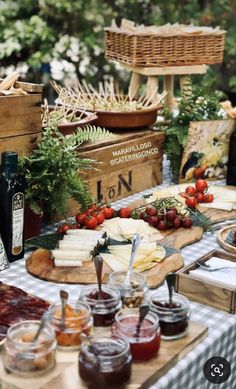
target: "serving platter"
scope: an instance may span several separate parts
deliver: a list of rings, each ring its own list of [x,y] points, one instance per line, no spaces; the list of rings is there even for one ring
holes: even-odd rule
[[[230,232],[235,232],[236,230],[236,224],[232,224],[234,225],[227,226],[221,229],[217,234],[217,240],[220,246],[225,249],[225,250],[234,254],[236,254],[236,244],[234,245],[233,245],[226,241],[227,237]]]
[[[50,251],[48,250],[37,249],[26,259],[26,268],[29,274],[41,279],[52,282],[72,284],[92,284],[97,282],[96,274],[94,266],[92,262],[85,263],[82,267],[55,267],[53,261],[50,257]],[[178,249],[201,239],[203,232],[203,228],[194,226],[190,229],[181,228],[177,230],[167,231],[164,232],[165,237],[157,243],[166,247],[167,257],[162,261],[156,264],[156,266],[146,272],[147,283],[150,288],[155,288],[163,282],[167,273],[179,270],[184,264],[183,259]],[[110,267],[104,262],[103,273],[103,277],[102,282],[107,283],[109,275],[112,271]]]
[[[159,355],[149,361],[145,362],[133,363],[132,368],[132,373],[131,382],[123,389],[144,389],[148,388],[158,380],[163,375],[189,352],[207,336],[208,332],[208,328],[202,324],[190,321],[188,334],[183,338],[172,341],[166,341],[162,340]],[[54,370],[41,377],[27,379],[27,387],[37,389],[78,389],[86,389],[78,374],[78,352],[57,352],[56,358],[57,363]],[[25,389],[26,385],[26,379],[7,374],[4,370],[0,359],[0,376],[3,384],[14,386],[15,389]]]

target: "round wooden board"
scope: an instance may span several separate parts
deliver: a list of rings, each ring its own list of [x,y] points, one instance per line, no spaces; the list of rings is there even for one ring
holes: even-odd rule
[[[217,240],[220,246],[225,249],[225,250],[234,254],[236,254],[236,247],[232,245],[231,245],[225,241],[226,238],[229,232],[233,230],[234,231],[236,231],[236,224],[228,226],[227,226],[223,228],[219,231],[218,230],[217,236]]]
[[[91,284],[96,283],[96,274],[93,262],[86,263],[80,267],[55,267],[52,259],[50,258],[48,250],[38,249],[26,259],[26,268],[29,274],[47,281],[68,284]],[[149,288],[154,288],[160,285],[165,279],[166,274],[170,272],[174,272],[180,269],[184,264],[183,258],[179,252],[176,252],[166,258],[161,262],[156,264],[156,266],[146,272],[147,282]],[[181,228],[177,230],[173,230],[172,233],[165,234],[165,238],[158,242],[163,245],[178,249],[201,239],[203,232],[202,228],[198,227],[193,227],[190,229]],[[112,271],[110,267],[104,262],[102,283],[108,282],[109,275]]]

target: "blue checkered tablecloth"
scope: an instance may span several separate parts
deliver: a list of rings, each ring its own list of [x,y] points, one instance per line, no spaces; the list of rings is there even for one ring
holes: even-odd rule
[[[232,315],[205,305],[191,302],[191,319],[195,321],[200,322],[208,326],[209,330],[208,336],[154,384],[150,389],[213,389],[217,388],[222,389],[236,389],[236,315]],[[59,284],[42,281],[33,277],[26,272],[25,263],[26,254],[25,258],[12,264],[10,269],[0,272],[0,280],[6,281],[10,284],[22,288],[28,292],[49,300],[54,301],[58,299],[58,295],[61,285]],[[211,384],[205,377],[203,371],[203,367],[206,361],[213,356],[220,356],[225,358],[231,363],[231,374],[228,380],[222,384]],[[181,250],[185,263],[188,264],[194,261],[210,251],[219,247],[214,233],[205,233],[202,240],[196,243],[186,247]],[[148,194],[158,188],[153,188],[144,192],[136,194],[113,204],[117,208],[127,205],[135,200],[140,199],[144,194]],[[71,296],[77,297],[82,286],[78,285],[67,285],[67,289]],[[169,175],[165,174],[166,179],[162,186],[170,185]],[[52,231],[54,227],[48,227],[46,231]],[[165,168],[168,169],[168,165],[164,164]]]

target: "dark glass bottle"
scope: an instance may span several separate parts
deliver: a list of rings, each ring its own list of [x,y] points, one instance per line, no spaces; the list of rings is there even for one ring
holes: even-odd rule
[[[14,152],[3,152],[2,155],[1,166],[0,189],[0,231],[5,249],[9,262],[11,262],[23,258],[24,254],[24,238],[23,234],[24,224],[24,180],[20,177],[17,174],[18,154]]]
[[[232,185],[236,186],[236,128],[235,130],[232,134],[230,139],[229,150],[228,166],[227,173],[227,179],[226,181],[227,185]]]

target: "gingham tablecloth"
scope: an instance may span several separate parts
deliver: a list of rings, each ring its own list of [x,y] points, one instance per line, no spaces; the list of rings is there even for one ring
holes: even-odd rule
[[[224,389],[236,389],[236,315],[232,315],[205,305],[191,302],[191,319],[195,321],[200,322],[208,326],[209,330],[208,336],[197,346],[153,385],[150,389],[211,389],[215,388]],[[0,272],[0,280],[6,281],[10,284],[21,288],[28,292],[46,299],[53,301],[57,300],[61,284],[46,282],[33,277],[26,272],[25,265],[26,253],[25,258],[12,264],[10,269]],[[228,380],[222,384],[211,384],[205,377],[203,371],[203,367],[206,361],[212,356],[220,356],[225,358],[231,363],[231,374]],[[181,250],[186,265],[194,261],[210,251],[219,247],[214,233],[205,233],[203,239],[196,243],[186,247]],[[160,186],[113,203],[116,208],[127,205],[135,200],[139,199],[145,194],[149,194]],[[77,297],[82,286],[76,285],[67,285],[66,287],[70,295]],[[166,179],[163,186],[169,185],[170,181],[168,170],[165,174]],[[48,227],[45,231],[52,231],[54,227]],[[168,169],[167,164],[164,168]],[[15,278],[11,277],[15,274]]]

